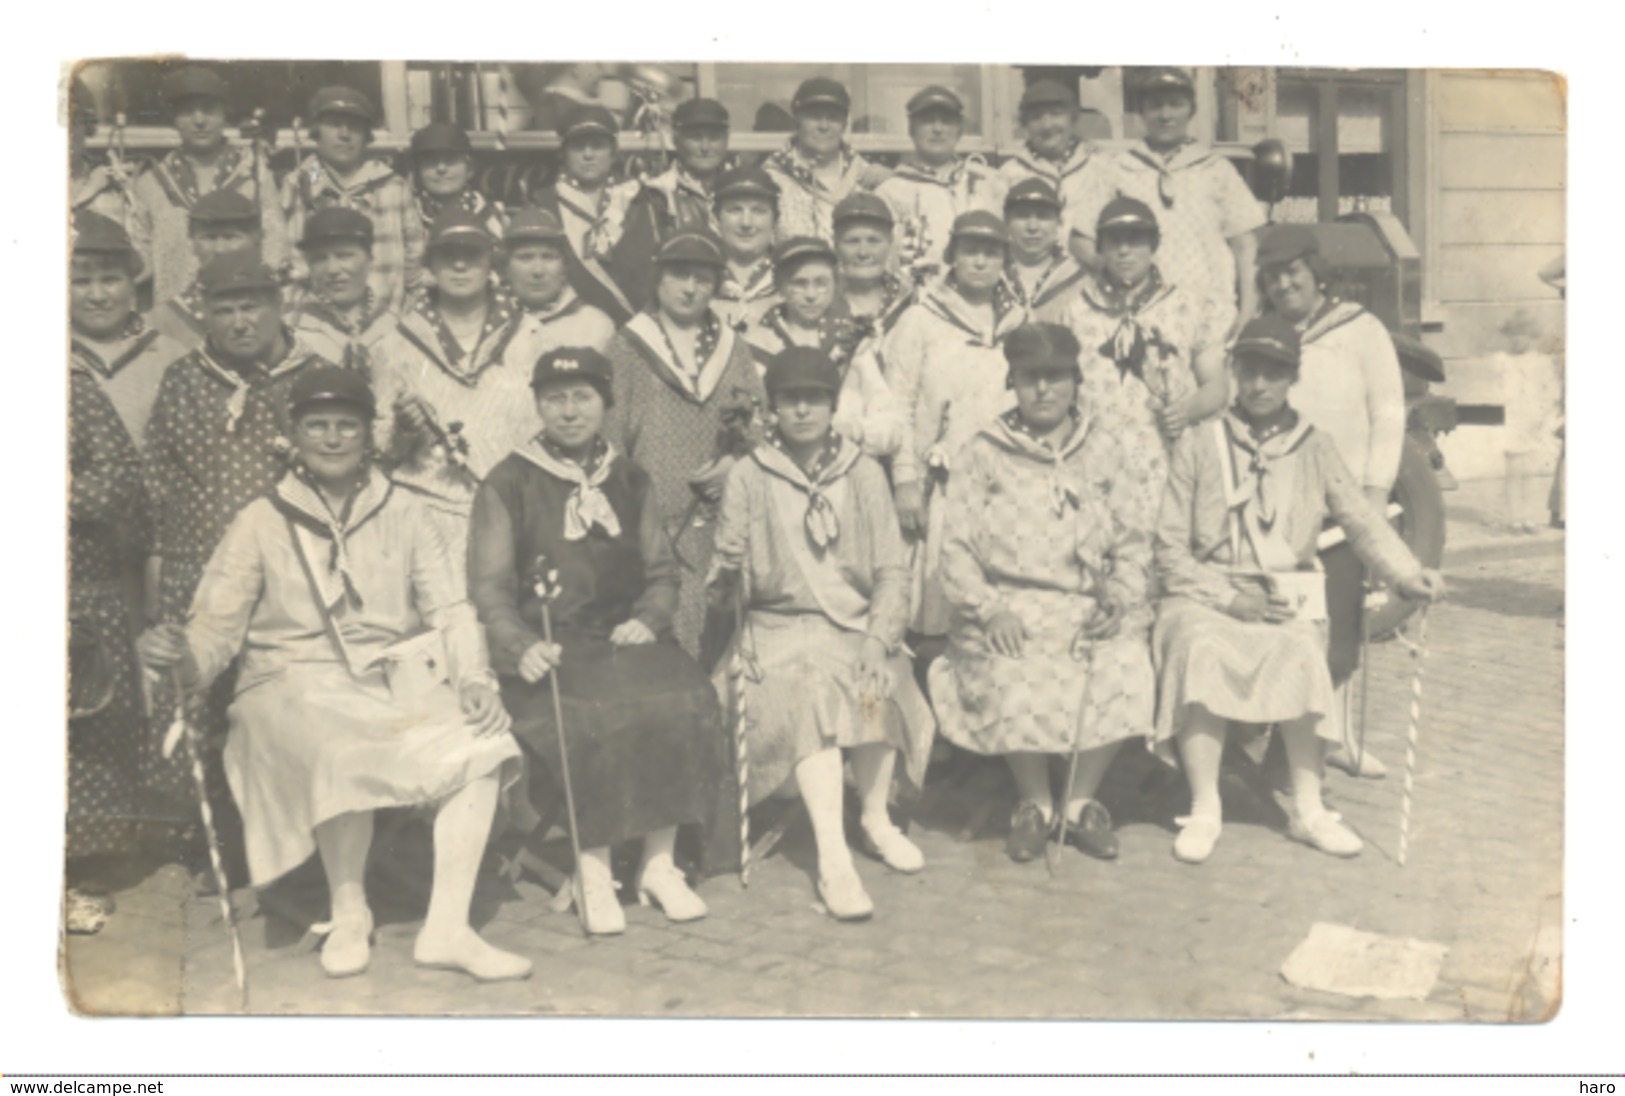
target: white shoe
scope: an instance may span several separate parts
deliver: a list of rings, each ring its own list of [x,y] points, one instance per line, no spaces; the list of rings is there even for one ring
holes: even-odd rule
[[[321,964],[326,975],[333,978],[351,977],[365,972],[370,962],[370,945],[374,924],[370,908],[363,908],[361,916],[332,921],[313,926],[311,931],[327,935],[321,951]]]
[[[572,881],[572,893],[583,903],[582,916],[586,931],[592,935],[615,935],[625,932],[626,923],[608,858],[591,852],[583,852],[578,866],[576,879]]]
[[[414,947],[414,963],[430,969],[454,970],[469,974],[481,983],[527,978],[532,972],[531,960],[492,946],[469,927],[450,940],[436,944],[420,932]]]
[[[863,887],[861,880],[854,869],[848,868],[844,871],[829,875],[820,875],[818,882],[819,895],[831,916],[840,921],[854,921],[868,919],[873,913],[873,904]]]
[[[1340,815],[1333,811],[1323,810],[1307,819],[1296,816],[1292,818],[1289,829],[1290,836],[1331,855],[1347,858],[1357,856],[1363,850],[1363,840],[1340,821]]]
[[[703,900],[688,886],[683,874],[672,864],[668,862],[653,866],[646,866],[640,874],[637,887],[639,905],[648,906],[652,897],[670,921],[681,923],[701,919],[707,915],[708,908]]]
[[[1174,842],[1173,851],[1175,858],[1185,863],[1200,864],[1210,857],[1222,830],[1222,822],[1220,818],[1206,815],[1180,817],[1175,820],[1182,827]]]
[[[923,870],[925,860],[922,851],[896,827],[888,821],[885,825],[872,827],[867,824],[861,826],[870,852],[878,857],[890,868],[903,874],[912,874]]]

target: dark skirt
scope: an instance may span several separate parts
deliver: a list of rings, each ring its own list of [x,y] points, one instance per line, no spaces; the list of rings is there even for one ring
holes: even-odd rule
[[[716,692],[693,659],[672,642],[617,648],[602,640],[565,641],[563,663],[557,670],[580,843],[583,849],[610,845],[667,827],[694,824],[707,832],[730,829],[736,819],[730,746]],[[514,720],[513,733],[524,745],[531,764],[530,793],[540,812],[561,804],[564,795],[550,677],[532,686],[512,677],[502,680],[503,701]],[[732,863],[713,864],[715,844],[705,841],[707,870],[730,870]]]

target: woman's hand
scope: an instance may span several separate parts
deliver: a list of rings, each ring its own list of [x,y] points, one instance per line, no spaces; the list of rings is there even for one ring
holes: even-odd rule
[[[478,737],[504,733],[511,728],[511,718],[501,703],[498,691],[487,682],[475,681],[463,685],[459,691],[460,708]]]
[[[1295,614],[1288,600],[1282,596],[1269,595],[1257,590],[1238,591],[1225,611],[1234,618],[1249,623],[1263,622],[1280,623],[1293,619]]]
[[[1408,600],[1434,602],[1443,600],[1446,595],[1445,583],[1440,573],[1433,569],[1425,569],[1418,574],[1396,584],[1395,588],[1397,592]]]
[[[395,398],[394,411],[397,423],[397,433],[405,433],[417,438],[425,437],[431,433],[432,411],[422,398],[415,393],[403,391]]]
[[[1006,657],[1016,658],[1021,656],[1027,631],[1020,619],[1010,610],[1002,610],[994,615],[988,622],[987,629],[988,639],[995,652]]]
[[[692,490],[706,502],[719,503],[723,496],[727,478],[735,461],[734,457],[724,455],[709,463],[694,473],[688,481]]]
[[[525,651],[518,663],[519,676],[527,683],[535,684],[550,673],[559,663],[563,652],[559,645],[538,641]]]
[[[890,671],[886,646],[881,640],[873,636],[867,636],[864,641],[855,667],[862,696],[884,699],[891,695],[894,682]]]
[[[190,682],[196,680],[197,672],[195,661],[186,639],[183,627],[176,623],[159,623],[148,629],[138,638],[136,645],[139,660],[148,668],[159,671],[178,667],[184,681]]]
[[[920,481],[898,484],[894,492],[895,506],[904,535],[912,539],[917,539],[925,535],[927,528],[926,506],[923,487]]]
[[[1188,395],[1164,404],[1157,412],[1158,424],[1164,436],[1170,441],[1176,440],[1190,424],[1193,397]]]
[[[1103,595],[1097,599],[1096,612],[1085,623],[1082,630],[1085,639],[1094,640],[1110,638],[1117,634],[1124,611],[1120,604],[1108,596]]]
[[[632,617],[613,630],[609,638],[612,645],[619,647],[639,645],[653,643],[656,637],[653,631],[641,620]]]

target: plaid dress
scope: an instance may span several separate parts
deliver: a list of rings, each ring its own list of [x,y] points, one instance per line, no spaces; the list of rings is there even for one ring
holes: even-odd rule
[[[319,209],[335,205],[357,210],[367,215],[375,227],[369,283],[378,299],[397,311],[405,309],[415,287],[409,283],[413,272],[420,269],[427,238],[410,184],[378,159],[364,162],[349,183],[340,183],[314,154],[302,160],[283,183],[282,200],[289,239],[296,240],[302,236],[306,218]],[[302,283],[308,278],[308,269],[296,248],[290,256],[293,280]]]
[[[941,578],[952,611],[947,656],[931,667],[932,696],[945,736],[961,747],[984,755],[1016,752],[1067,753],[1150,733],[1156,688],[1148,641],[1152,613],[1147,601],[1152,513],[1142,505],[1145,465],[1132,463],[1121,440],[1100,421],[1077,421],[1070,436],[1055,450],[1025,432],[1014,410],[980,431],[961,452],[948,486]],[[1021,657],[1009,658],[993,651],[986,628],[1001,611],[1015,614],[1027,632]],[[1096,612],[1104,594],[1124,612],[1117,636],[1090,643],[1079,632]]]

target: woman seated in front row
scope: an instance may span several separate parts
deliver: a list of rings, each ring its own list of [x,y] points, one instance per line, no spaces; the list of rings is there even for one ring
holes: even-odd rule
[[[635,887],[640,903],[653,898],[673,922],[695,920],[708,912],[673,860],[678,826],[693,823],[733,835],[733,807],[720,706],[708,679],[671,637],[680,577],[652,495],[649,475],[601,438],[600,428],[611,399],[611,364],[599,350],[579,347],[549,350],[535,362],[532,383],[542,431],[492,469],[476,495],[471,526],[469,582],[517,735],[532,759],[531,792],[564,800],[565,762],[571,781],[582,860],[577,868],[588,933],[619,934],[626,926],[611,874],[611,845],[641,838],[642,858]],[[552,692],[556,687],[565,728],[566,756],[561,759]],[[557,592],[549,608],[555,633],[546,636],[543,596]]]
[[[1164,592],[1153,637],[1160,673],[1156,736],[1159,750],[1170,761],[1169,742],[1177,739],[1193,801],[1172,850],[1181,861],[1198,864],[1209,857],[1221,832],[1219,777],[1228,721],[1279,725],[1285,739],[1293,788],[1292,836],[1334,856],[1355,856],[1363,842],[1321,802],[1321,751],[1338,736],[1328,719],[1333,690],[1324,654],[1326,631],[1324,576],[1316,568],[1316,542],[1327,514],[1342,527],[1355,554],[1401,595],[1412,600],[1438,600],[1445,591],[1440,574],[1422,567],[1387,521],[1371,507],[1328,436],[1303,420],[1287,401],[1299,373],[1299,335],[1290,323],[1273,313],[1246,324],[1232,353],[1237,395],[1229,413],[1181,435],[1174,452],[1156,535],[1156,567]]]
[[[837,920],[862,920],[874,909],[853,864],[843,827],[843,751],[850,759],[861,802],[861,823],[868,847],[892,869],[909,874],[923,868],[923,855],[890,821],[887,806],[897,754],[903,753],[907,778],[920,785],[935,724],[916,684],[902,642],[908,611],[909,581],[903,541],[882,469],[831,428],[841,386],[839,371],[825,353],[813,348],[793,347],[773,358],[764,380],[777,422],[768,440],[731,468],[724,496],[708,588],[714,607],[743,602],[743,628],[734,640],[746,665],[742,683],[747,716],[750,802],[765,800],[793,780],[807,807],[817,846],[819,895]]]
[[[519,757],[456,565],[421,502],[368,464],[375,399],[359,372],[319,365],[296,379],[290,394],[295,465],[270,494],[251,503],[236,516],[206,567],[186,625],[158,624],[139,641],[142,660],[153,669],[175,669],[189,691],[203,689],[242,654],[223,764],[243,819],[249,873],[254,886],[268,885],[319,851],[330,889],[332,916],[320,961],[330,977],[360,974],[368,965],[373,918],[363,889],[376,809],[435,803],[433,890],[413,955],[420,965],[463,970],[483,981],[525,977],[532,963],[487,944],[468,923],[469,906],[501,789],[518,777]]]
[[[941,576],[951,610],[947,654],[931,667],[932,696],[945,738],[974,753],[1003,755],[1015,779],[1019,796],[1006,851],[1017,862],[1037,857],[1064,814],[1069,839],[1089,855],[1110,860],[1119,852],[1109,813],[1093,796],[1124,740],[1149,734],[1156,691],[1148,641],[1152,615],[1147,599],[1151,528],[1155,515],[1138,500],[1161,452],[1136,451],[1078,400],[1081,377],[1079,344],[1068,327],[1043,322],[1018,327],[1002,345],[1018,407],[988,421],[961,451],[948,484]],[[1071,758],[1060,804],[1055,803],[1051,760]]]

